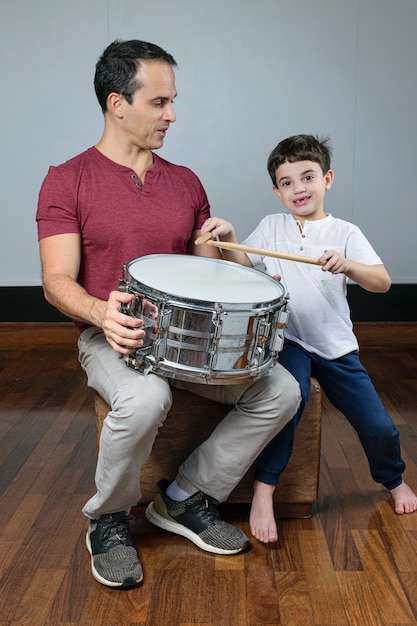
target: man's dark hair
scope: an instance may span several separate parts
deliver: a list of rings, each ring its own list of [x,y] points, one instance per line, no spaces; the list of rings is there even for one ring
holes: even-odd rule
[[[107,107],[107,99],[110,93],[114,92],[123,95],[130,105],[132,103],[133,94],[143,85],[134,78],[141,61],[165,61],[173,67],[177,65],[175,59],[162,48],[154,44],[138,40],[114,40],[104,51],[97,62],[94,80],[94,87],[101,108],[104,114]]]
[[[331,167],[331,157],[332,149],[329,142],[329,138],[319,138],[312,135],[300,134],[282,140],[272,151],[268,158],[267,167],[270,176],[274,186],[277,186],[276,181],[276,171],[280,165],[286,162],[292,163],[302,161],[308,161],[317,162],[321,167],[323,174],[327,173]]]

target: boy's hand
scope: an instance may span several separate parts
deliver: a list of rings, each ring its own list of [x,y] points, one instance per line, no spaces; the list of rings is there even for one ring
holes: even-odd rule
[[[323,264],[322,270],[330,272],[333,274],[344,274],[350,279],[368,291],[376,293],[384,293],[388,291],[391,285],[391,280],[389,275],[383,264],[376,264],[370,265],[361,263],[351,259],[347,259],[338,252],[332,250],[326,251],[319,259]]]
[[[346,274],[350,269],[350,264],[349,260],[344,257],[338,252],[334,250],[326,250],[324,254],[318,259],[323,265],[322,270],[327,271],[333,274],[339,274],[341,273]]]

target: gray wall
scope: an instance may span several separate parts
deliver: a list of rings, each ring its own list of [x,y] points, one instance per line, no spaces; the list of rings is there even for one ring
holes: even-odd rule
[[[270,150],[282,137],[301,132],[330,134],[334,147],[335,184],[327,197],[327,210],[360,226],[381,255],[395,283],[417,283],[416,218],[417,63],[417,0],[182,0],[160,0],[156,2],[137,0],[17,0],[0,3],[1,137],[0,286],[41,285],[35,219],[38,190],[50,164],[58,164],[97,142],[102,132],[102,118],[92,86],[95,61],[106,45],[115,38],[140,38],[160,44],[177,59],[177,122],[172,126],[160,155],[190,167],[199,175],[208,193],[213,213],[234,221],[240,239],[244,238],[265,214],[283,210],[272,192],[265,165]]]

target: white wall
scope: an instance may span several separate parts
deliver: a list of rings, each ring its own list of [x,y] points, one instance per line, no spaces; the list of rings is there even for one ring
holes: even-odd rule
[[[16,0],[0,3],[1,141],[0,286],[40,285],[40,273],[35,218],[38,190],[50,164],[58,164],[97,142],[102,132],[102,116],[93,91],[94,66],[103,49],[115,38],[135,38],[149,40],[167,49],[177,59],[177,122],[170,128],[161,156],[191,167],[200,177],[207,190],[214,215],[221,215],[235,222],[239,238],[243,239],[265,214],[283,210],[273,194],[265,163],[270,150],[285,136],[302,132],[330,135],[334,146],[335,183],[327,198],[327,211],[358,224],[376,247],[396,283],[417,283],[417,247],[414,241],[417,222],[416,164],[417,126],[417,0],[183,0],[107,0]]]

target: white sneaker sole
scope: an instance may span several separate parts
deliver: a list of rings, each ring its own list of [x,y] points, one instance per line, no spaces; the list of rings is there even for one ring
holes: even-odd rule
[[[222,555],[230,555],[237,554],[243,551],[246,547],[239,548],[230,550],[216,547],[206,543],[202,540],[200,536],[182,524],[177,522],[168,516],[168,512],[166,515],[161,515],[156,509],[154,502],[151,502],[145,510],[145,515],[149,522],[160,528],[187,538],[197,546],[207,552]],[[161,502],[165,508],[162,498],[158,494],[157,498],[160,498]]]

